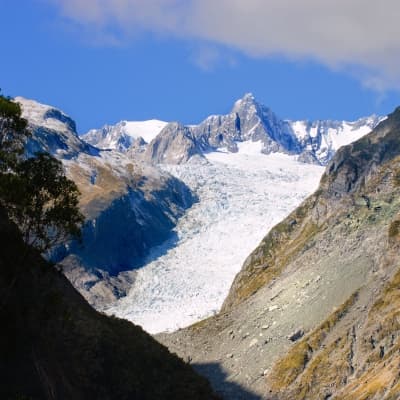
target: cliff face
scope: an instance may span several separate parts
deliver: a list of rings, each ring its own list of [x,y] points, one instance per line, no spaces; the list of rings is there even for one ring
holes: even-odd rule
[[[398,109],[371,134],[338,152],[328,167],[321,186],[327,206],[325,210],[337,213],[335,217],[338,224],[346,224],[352,230],[365,237],[374,251],[375,262],[372,271],[367,269],[366,274],[371,274],[370,278],[330,315],[292,348],[274,365],[266,380],[270,396],[279,399],[397,399],[400,394],[399,364],[400,358],[399,288],[400,280],[399,255],[400,243],[400,215],[398,210],[400,161],[400,109]],[[369,233],[381,225],[382,235],[380,242],[376,243],[376,238]],[[364,213],[357,209],[357,201],[365,207]],[[329,199],[337,199],[335,206],[329,206]],[[340,217],[340,211],[347,211],[346,219]],[[357,227],[353,227],[351,221],[356,216]]]
[[[196,365],[218,360],[230,378],[253,394],[241,398],[290,399],[397,399],[399,394],[399,377],[398,372],[400,337],[398,307],[399,300],[398,289],[400,257],[400,115],[399,108],[368,135],[356,142],[339,150],[327,167],[318,190],[282,222],[273,228],[248,258],[234,282],[222,310],[218,315],[172,335],[162,335],[158,338],[179,354],[191,358]],[[231,399],[240,398],[229,392],[225,384],[212,375],[210,370],[199,368],[225,397]]]
[[[141,329],[126,321],[108,317],[94,311],[71,285],[63,275],[45,261],[33,250],[24,245],[16,228],[10,224],[0,209],[0,240],[2,244],[0,255],[0,316],[1,320],[0,351],[0,398],[8,399],[150,399],[215,399],[207,381],[194,373],[192,368],[170,353]]]
[[[145,162],[157,164],[161,163],[170,164],[178,164],[186,162],[193,156],[201,153],[192,132],[188,128],[178,123],[170,123],[150,142],[144,154]]]
[[[77,161],[68,163],[68,176],[76,182],[81,193],[80,206],[88,220],[83,227],[83,247],[78,243],[69,244],[67,255],[78,257],[81,263],[89,270],[100,269],[114,275],[121,271],[132,269],[139,266],[151,247],[159,244],[170,236],[171,232],[177,221],[194,202],[195,198],[188,187],[177,179],[152,167],[131,162],[119,166],[121,173],[117,169],[117,160],[101,161],[81,155]],[[65,265],[68,260],[62,261]]]

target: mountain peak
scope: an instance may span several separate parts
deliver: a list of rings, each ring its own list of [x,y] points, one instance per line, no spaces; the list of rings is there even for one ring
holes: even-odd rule
[[[255,101],[255,97],[254,97],[253,93],[249,92],[247,92],[242,98],[243,101]]]
[[[57,108],[28,99],[21,97],[17,97],[13,100],[21,105],[22,109],[22,116],[28,120],[33,124],[37,126],[42,126],[54,131],[67,132],[77,135],[75,122],[66,114]]]
[[[252,106],[256,106],[258,104],[253,94],[251,93],[246,93],[242,98],[237,100],[234,104],[232,111],[233,113],[238,112],[244,109],[247,109]]]
[[[80,139],[77,133],[75,121],[65,113],[58,108],[21,97],[17,97],[13,100],[21,105],[22,113],[22,117],[27,119],[32,130],[32,135],[29,139],[25,149],[28,154],[33,154],[37,152],[46,151],[53,155],[57,154],[60,157],[70,158],[75,156],[81,152],[88,153],[93,153],[94,149],[88,144]]]

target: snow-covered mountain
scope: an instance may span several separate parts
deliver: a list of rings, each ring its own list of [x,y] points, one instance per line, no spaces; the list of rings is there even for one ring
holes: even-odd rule
[[[98,153],[99,151],[81,139],[76,132],[76,124],[70,117],[60,110],[51,106],[39,103],[35,101],[21,97],[17,97],[13,100],[21,104],[23,117],[27,119],[29,124],[33,131],[33,135],[29,140],[27,144],[27,152],[31,154],[42,151],[48,152],[58,158],[63,159],[70,159],[76,157],[81,153],[92,154]]]
[[[305,160],[308,153],[318,160],[322,165],[326,165],[340,147],[351,143],[359,139],[373,130],[384,118],[373,115],[372,116],[361,118],[353,122],[345,121],[320,120],[314,121],[287,121],[299,142],[302,153],[301,157]]]
[[[200,124],[186,127],[185,144],[181,148],[175,139],[181,136],[173,129],[182,131],[182,126],[175,123],[167,125],[148,146],[144,156],[146,161],[155,163],[164,162],[163,157],[169,163],[179,163],[187,161],[193,154],[202,154],[222,148],[232,152],[236,152],[240,143],[248,141],[261,142],[260,152],[264,154],[281,153],[296,155],[300,161],[325,165],[340,146],[351,143],[372,130],[383,119],[375,115],[352,122],[323,120],[319,121],[293,121],[280,119],[272,110],[256,101],[252,94],[246,94],[243,98],[235,102],[231,112],[226,115],[214,115],[207,118]],[[164,155],[168,153],[168,158]]]
[[[209,117],[200,124],[192,128],[196,139],[214,149],[223,147],[234,153],[238,150],[238,143],[246,141],[259,141],[263,144],[261,151],[265,154],[280,152],[294,154],[299,151],[299,147],[295,135],[286,122],[280,119],[268,108],[256,101],[252,94],[246,94],[243,98],[236,101],[230,114],[221,116],[216,115]]]
[[[82,136],[82,139],[95,146],[102,149],[111,149],[123,152],[127,151],[132,146],[141,146],[149,142],[154,139],[167,124],[167,122],[156,120],[149,120],[145,121],[122,121],[114,125],[106,125],[100,129],[93,129]]]
[[[97,130],[91,130],[81,137],[87,142],[99,148],[106,149],[112,149],[126,153],[132,157],[143,157],[146,162],[156,164],[162,163],[173,164],[180,164],[186,162],[194,155],[203,155],[218,149],[225,149],[231,152],[237,152],[239,143],[250,141],[263,143],[259,151],[264,154],[281,153],[296,155],[300,161],[324,165],[329,161],[340,146],[348,144],[369,133],[383,118],[374,115],[354,121],[341,121],[325,120],[309,121],[305,120],[295,121],[281,119],[270,109],[256,100],[252,94],[248,93],[242,98],[236,101],[230,113],[225,115],[211,115],[198,125],[185,126],[177,122],[169,123],[157,120],[141,121],[122,121],[115,125],[107,125]]]

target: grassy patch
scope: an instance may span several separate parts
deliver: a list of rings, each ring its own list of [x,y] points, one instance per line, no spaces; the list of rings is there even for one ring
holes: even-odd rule
[[[397,310],[400,310],[400,269],[393,277],[390,283],[386,286],[381,295],[374,304],[369,313],[369,318],[371,318],[373,313],[378,314],[382,309],[386,309],[387,307],[394,308]]]
[[[208,323],[212,320],[213,320],[213,317],[208,317],[208,318],[201,320],[195,323],[190,326],[190,330],[194,331],[198,331],[207,327]]]
[[[395,187],[400,187],[400,169],[395,169],[393,172],[393,183]]]
[[[340,338],[325,348],[314,357],[296,383],[293,393],[294,399],[299,400],[314,399],[318,400],[322,397],[320,393],[324,393],[324,397],[332,391],[332,388],[336,388],[342,386],[346,381],[346,376],[349,374],[350,366],[348,361],[350,352],[350,342],[345,338]],[[339,354],[340,358],[333,358]]]
[[[394,238],[398,236],[400,232],[400,220],[394,220],[396,221],[392,221],[389,227],[388,234],[389,238]]]
[[[278,392],[285,389],[295,381],[304,371],[310,367],[308,375],[305,376],[301,386],[302,388],[297,398],[303,399],[301,393],[308,392],[304,388],[312,384],[312,378],[317,370],[322,371],[319,367],[327,363],[329,353],[337,348],[339,342],[335,343],[333,347],[323,351],[317,357],[313,358],[313,356],[321,347],[328,334],[345,315],[358,298],[358,292],[356,292],[331,315],[317,328],[290,349],[286,356],[279,360],[275,365],[271,373],[268,377],[268,383],[272,390]]]
[[[307,341],[302,341],[293,346],[289,353],[276,364],[270,378],[271,380],[273,389],[279,390],[288,386],[296,379],[305,368],[311,357],[312,349],[308,344]]]

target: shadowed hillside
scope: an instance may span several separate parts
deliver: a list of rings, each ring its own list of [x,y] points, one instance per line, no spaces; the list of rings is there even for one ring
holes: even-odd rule
[[[1,325],[0,348],[0,398],[13,400],[22,399],[75,399],[215,399],[207,380],[196,375],[192,368],[155,341],[139,327],[120,319],[107,317],[93,310],[71,285],[64,276],[51,265],[44,261],[38,253],[24,245],[16,228],[10,224],[0,209],[0,313]]]

